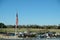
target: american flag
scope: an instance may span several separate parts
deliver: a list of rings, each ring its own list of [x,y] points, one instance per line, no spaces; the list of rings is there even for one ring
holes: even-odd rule
[[[16,13],[16,29],[18,25],[18,13]]]

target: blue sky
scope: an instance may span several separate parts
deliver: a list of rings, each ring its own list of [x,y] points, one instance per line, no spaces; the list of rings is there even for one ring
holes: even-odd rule
[[[2,22],[7,25],[15,25],[15,20],[16,22],[15,18],[16,20],[16,13],[18,9],[18,11],[19,25],[29,25],[33,24],[42,25],[55,25],[60,24],[60,0],[0,0],[0,22]]]

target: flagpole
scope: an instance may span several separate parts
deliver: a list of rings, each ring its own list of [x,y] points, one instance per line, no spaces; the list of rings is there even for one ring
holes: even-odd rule
[[[16,21],[15,32],[15,36],[18,36],[16,35],[17,33],[18,22],[18,11],[16,14]]]

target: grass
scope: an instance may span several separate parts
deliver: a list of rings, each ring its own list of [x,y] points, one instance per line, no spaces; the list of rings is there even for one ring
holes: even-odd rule
[[[46,31],[55,32],[60,32],[60,29],[44,29],[32,28],[17,28],[18,32],[21,32],[28,31],[28,30],[32,32],[38,32],[36,33],[41,32],[48,32]],[[0,27],[0,32],[15,32],[15,28],[3,28],[1,29]]]

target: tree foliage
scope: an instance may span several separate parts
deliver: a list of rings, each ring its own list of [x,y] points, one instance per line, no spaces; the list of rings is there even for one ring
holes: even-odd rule
[[[4,23],[0,23],[0,28],[7,28],[7,27]]]
[[[46,29],[60,29],[60,25],[56,26],[58,25],[42,25],[44,26],[36,25],[18,25],[17,29],[18,28],[35,28]],[[0,28],[15,28],[16,25],[5,25],[4,23],[0,23]]]

